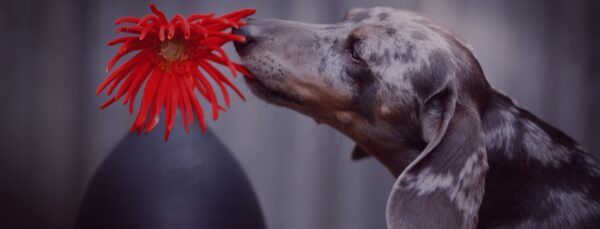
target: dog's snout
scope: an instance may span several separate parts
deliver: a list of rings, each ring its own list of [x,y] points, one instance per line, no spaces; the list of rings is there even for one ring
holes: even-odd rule
[[[261,43],[274,37],[283,37],[288,36],[293,33],[290,29],[293,27],[290,22],[286,22],[281,20],[273,19],[253,19],[251,18],[246,20],[247,24],[246,25],[238,29],[232,31],[234,34],[242,36],[246,38],[245,42],[236,42],[235,46],[238,53],[242,54],[248,49],[252,46],[256,46],[256,44]]]
[[[259,32],[259,28],[255,25],[252,25],[252,20],[249,19],[247,25],[233,31],[234,34],[246,37],[244,42],[236,42],[235,45],[236,50],[239,52],[250,45],[251,44],[255,42]]]

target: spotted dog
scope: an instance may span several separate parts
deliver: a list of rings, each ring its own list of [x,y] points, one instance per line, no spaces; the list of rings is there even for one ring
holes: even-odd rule
[[[486,80],[484,74],[469,45],[458,36],[431,19],[413,12],[378,7],[350,10],[342,22],[336,24],[318,25],[271,19],[250,20],[249,25],[235,32],[247,37],[247,42],[235,45],[244,64],[255,77],[246,81],[254,94],[268,102],[293,109],[339,130],[357,143],[354,158],[371,155],[379,161],[397,178],[390,195],[387,208],[388,228],[600,228],[600,165],[571,138],[518,106],[513,100],[492,88]]]

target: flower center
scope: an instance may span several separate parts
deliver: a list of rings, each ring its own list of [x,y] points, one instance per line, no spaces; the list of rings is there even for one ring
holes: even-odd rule
[[[159,55],[163,57],[162,58],[168,62],[178,61],[187,59],[186,48],[184,42],[177,40],[170,40],[162,43],[160,47],[160,50]]]

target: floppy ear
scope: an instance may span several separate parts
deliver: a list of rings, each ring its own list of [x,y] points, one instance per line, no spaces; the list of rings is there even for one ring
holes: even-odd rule
[[[421,109],[421,122],[424,138],[428,144],[416,159],[410,163],[397,179],[388,200],[387,213],[388,228],[393,229],[417,228],[421,229],[432,228],[476,228],[478,219],[478,211],[484,194],[485,174],[488,168],[483,134],[479,116],[474,109],[457,102],[457,92],[453,86],[449,86],[434,95],[425,102]]]

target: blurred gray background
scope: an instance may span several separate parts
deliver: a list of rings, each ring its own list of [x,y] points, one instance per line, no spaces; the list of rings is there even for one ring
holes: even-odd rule
[[[108,97],[95,95],[95,89],[105,76],[104,69],[106,63],[116,50],[105,45],[108,40],[115,38],[113,22],[117,17],[147,15],[149,1],[97,0],[3,0],[0,9],[0,207],[0,224],[15,225],[25,228],[69,228],[73,223],[79,203],[92,174],[107,154],[126,133],[133,119],[123,107],[117,106],[101,111],[98,106]],[[473,0],[296,0],[222,0],[168,1],[154,1],[170,15],[179,12],[186,14],[213,11],[218,14],[244,7],[258,8],[257,17],[272,17],[316,23],[333,23],[339,21],[347,10],[354,7],[387,6],[420,11],[440,19],[471,41],[489,81],[497,88],[513,97],[523,106],[576,139],[594,154],[600,152],[600,2],[592,0],[568,1],[546,0],[477,1]],[[385,202],[393,181],[391,176],[373,159],[353,163],[348,159],[354,143],[328,126],[317,125],[310,119],[289,110],[268,105],[252,96],[239,78],[236,83],[250,96],[246,103],[236,99],[231,110],[210,125],[232,151],[247,172],[257,194],[270,228],[342,228],[346,229],[385,228]]]

